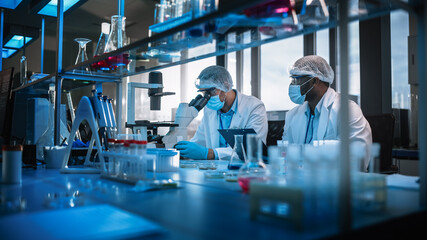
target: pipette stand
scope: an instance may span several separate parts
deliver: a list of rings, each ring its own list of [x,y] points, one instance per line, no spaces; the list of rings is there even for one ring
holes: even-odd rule
[[[96,134],[92,134],[92,135],[89,146],[88,151],[86,155],[85,161],[84,164],[86,166],[88,166],[92,164],[90,161],[90,158],[93,147],[95,142],[95,138],[94,135]]]
[[[103,156],[102,148],[101,143],[99,137],[97,133],[99,128],[94,116],[94,112],[89,98],[84,96],[80,101],[78,108],[76,112],[76,117],[71,130],[69,139],[74,139],[75,135],[78,130],[81,123],[85,120],[87,121],[92,132],[91,145],[88,150],[88,154],[86,157],[86,161],[92,150],[93,145],[93,141],[97,150],[100,161],[100,169],[96,168],[87,168],[89,167],[81,168],[68,168],[68,161],[71,153],[72,145],[71,143],[68,145],[65,157],[64,158],[60,172],[63,173],[99,173],[103,170],[105,170],[105,164]]]

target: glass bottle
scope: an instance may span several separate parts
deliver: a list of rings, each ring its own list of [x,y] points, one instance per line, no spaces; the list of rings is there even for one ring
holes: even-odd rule
[[[27,84],[27,59],[25,55],[23,55],[20,60],[20,85],[24,85]]]
[[[104,22],[101,25],[101,32],[93,57],[95,58],[103,54],[104,54],[107,43],[110,30],[110,23]],[[105,59],[98,62],[92,64],[92,69],[97,70],[107,71],[110,70]]]
[[[47,146],[53,146],[54,144],[53,138],[54,134],[53,122],[54,120],[54,102],[55,90],[55,86],[54,84],[50,84],[48,94],[49,98],[48,113],[48,124],[47,128],[37,141],[36,146],[36,158],[40,160],[44,160],[44,147]]]
[[[113,15],[111,19],[110,31],[105,49],[105,53],[111,52],[128,45],[128,39],[126,35],[125,27],[125,23],[126,17],[118,15]],[[122,53],[116,56],[112,56],[107,59],[107,63],[112,71],[118,67],[116,66],[126,66],[129,62],[128,58],[130,54],[126,53]]]
[[[228,165],[228,169],[233,170],[238,170],[245,162],[245,155],[243,145],[243,135],[235,135],[235,140],[233,149],[230,160]]]
[[[88,57],[86,51],[86,44],[90,42],[92,40],[85,38],[77,38],[73,40],[79,44],[79,49],[78,54],[76,59],[75,64],[76,65],[88,60]],[[83,66],[79,68],[74,70],[74,72],[83,72],[90,73],[90,71],[89,66]]]
[[[266,179],[266,167],[262,160],[262,141],[257,138],[256,134],[247,134],[247,160],[245,164],[240,168],[238,176],[238,182],[244,193],[248,193],[250,189],[249,190],[250,185],[250,181],[255,180],[261,180],[261,181]]]

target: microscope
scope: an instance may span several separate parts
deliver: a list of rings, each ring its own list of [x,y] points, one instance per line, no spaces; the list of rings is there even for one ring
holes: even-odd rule
[[[211,91],[206,91],[203,95],[199,94],[189,103],[180,103],[180,104],[176,112],[175,119],[175,124],[179,125],[176,127],[172,127],[168,133],[163,137],[163,142],[166,148],[171,148],[178,142],[183,140],[187,140],[187,127],[195,117],[196,118],[201,109],[207,104],[211,96],[207,93]]]
[[[149,72],[149,83],[128,82],[127,105],[127,117],[126,128],[130,128],[134,134],[140,134],[142,140],[153,141],[161,141],[161,137],[157,135],[157,129],[160,127],[174,127],[178,126],[177,124],[165,122],[151,122],[147,120],[135,120],[135,92],[136,88],[141,88],[148,89],[148,95],[150,98],[150,110],[161,110],[161,97],[176,94],[173,92],[163,92],[163,88],[162,73],[157,71]],[[149,136],[147,133],[148,129],[153,132]]]

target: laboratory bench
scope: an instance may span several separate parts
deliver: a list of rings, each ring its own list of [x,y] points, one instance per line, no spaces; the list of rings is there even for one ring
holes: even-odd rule
[[[130,214],[128,221],[133,218],[142,218],[155,225],[153,233],[145,237],[157,239],[275,239],[286,237],[293,239],[314,239],[340,236],[335,228],[324,228],[314,231],[306,230],[300,231],[285,222],[263,217],[250,221],[250,195],[242,192],[237,182],[227,182],[223,179],[206,179],[203,171],[196,168],[180,168],[178,172],[157,173],[157,179],[174,179],[179,183],[177,188],[148,191],[139,191],[134,185],[113,181],[103,178],[98,174],[60,174],[58,170],[42,168],[35,169],[22,169],[22,184],[0,184],[0,225],[2,240],[6,233],[8,238],[26,239],[38,232],[37,238],[44,239],[69,238],[65,233],[57,232],[61,227],[44,232],[33,228],[39,224],[34,224],[35,217],[47,213],[53,213],[49,216],[62,216],[62,211],[68,211],[64,218],[59,217],[53,224],[57,226],[67,225],[67,219],[72,215],[81,216],[86,208],[115,211],[110,217],[120,214]],[[422,212],[425,220],[425,212],[419,210],[419,190],[387,187],[387,210],[377,213],[355,213],[353,224],[355,232],[359,234],[365,229],[387,221]],[[99,232],[98,238],[114,238],[110,231],[99,226],[128,226],[118,224],[119,220],[102,218],[97,215],[83,215],[82,223],[92,222]],[[96,230],[74,225],[65,228],[83,231],[94,231]],[[218,169],[226,170],[227,162],[218,161]],[[117,236],[133,239],[138,236],[130,236],[123,233]],[[44,222],[41,227],[46,229],[49,223]],[[11,226],[14,221],[20,224],[17,226]],[[138,232],[143,235],[148,232]],[[93,226],[89,223],[87,227]]]

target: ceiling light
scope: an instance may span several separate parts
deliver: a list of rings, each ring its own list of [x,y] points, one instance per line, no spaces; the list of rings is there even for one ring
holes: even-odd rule
[[[16,52],[18,51],[15,49],[11,49],[3,48],[2,51],[2,58],[8,58]]]
[[[3,46],[10,48],[14,48],[18,49],[23,47],[24,45],[24,37],[19,35],[15,35]],[[25,37],[25,44],[28,44],[32,39],[31,37]]]
[[[23,1],[21,0],[1,0],[0,3],[0,8],[5,8],[14,9]]]
[[[58,0],[32,0],[31,5],[32,12],[39,14],[53,17],[57,17],[57,8]],[[78,7],[82,4],[88,0],[64,0],[64,7],[63,9],[64,13]]]

